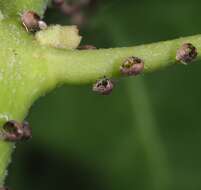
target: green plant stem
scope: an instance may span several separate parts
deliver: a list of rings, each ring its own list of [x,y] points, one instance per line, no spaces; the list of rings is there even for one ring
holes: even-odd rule
[[[184,43],[190,42],[197,48],[198,54],[197,60],[201,60],[201,35],[197,35],[189,37],[168,41],[133,47],[90,50],[81,51],[75,50],[62,50],[41,46],[32,35],[27,33],[20,23],[19,14],[26,10],[34,10],[42,15],[44,11],[47,0],[15,0],[11,1],[3,0],[0,3],[0,9],[3,16],[0,21],[0,72],[0,126],[7,120],[15,119],[20,121],[24,119],[30,107],[37,98],[59,85],[64,83],[69,84],[79,84],[90,83],[103,76],[112,77],[120,77],[119,67],[126,58],[130,56],[135,56],[144,60],[145,64],[145,68],[144,72],[150,72],[167,67],[176,63],[175,58],[177,49]],[[6,174],[6,169],[10,159],[13,147],[13,144],[0,141],[0,186],[3,185]]]
[[[170,182],[170,177],[168,168],[168,162],[166,158],[166,154],[164,144],[160,138],[157,128],[156,122],[154,117],[152,109],[146,88],[144,83],[143,78],[138,78],[138,80],[133,80],[127,81],[126,86],[129,96],[131,104],[132,109],[134,114],[133,118],[136,118],[137,124],[132,128],[135,128],[135,135],[139,138],[139,142],[142,146],[148,159],[149,163],[149,169],[152,176],[152,181],[154,185],[154,189],[162,190],[168,189]],[[132,88],[133,85],[136,88]]]

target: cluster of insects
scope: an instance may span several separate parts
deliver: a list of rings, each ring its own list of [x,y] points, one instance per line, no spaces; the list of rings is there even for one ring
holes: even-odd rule
[[[28,123],[26,122],[20,123],[16,121],[7,121],[3,126],[0,135],[1,138],[7,141],[12,141],[14,142],[19,141],[26,140],[31,138],[31,129]],[[135,76],[141,74],[144,70],[144,62],[141,58],[133,56],[126,58],[122,63],[119,68],[119,72],[123,75],[130,76]],[[39,30],[44,30],[47,28],[47,24],[42,20],[38,14],[32,11],[25,11],[21,16],[21,20],[22,24],[28,32],[36,32]],[[184,43],[177,51],[176,56],[176,60],[185,64],[191,63],[197,56],[197,49],[190,43]],[[92,90],[102,95],[109,95],[112,91],[115,85],[113,80],[105,76],[104,77],[97,80],[93,85]],[[78,47],[79,50],[85,50],[87,49],[94,50],[97,48],[91,45],[85,45],[83,46]]]
[[[43,30],[47,28],[47,24],[43,21],[41,20],[40,16],[36,13],[32,11],[27,11],[22,14],[21,19],[22,23],[28,32],[35,32],[39,30]],[[138,75],[142,73],[144,69],[144,61],[138,57],[132,56],[127,58],[123,62],[120,67],[120,73],[123,75],[130,76],[134,75],[134,76]],[[176,60],[181,62],[185,64],[191,63],[197,56],[197,51],[195,47],[190,43],[184,43],[178,50],[176,56]],[[95,85],[94,83],[92,90],[96,92],[103,95],[107,95],[111,93],[113,89],[114,85],[113,81],[110,79],[104,76],[104,77],[96,81]],[[97,48],[91,45],[85,45],[83,46],[78,47],[79,50],[84,50],[88,49],[93,50]],[[63,1],[58,1],[57,4],[62,4]]]
[[[131,56],[126,59],[123,62],[120,67],[120,71],[122,75],[130,76],[134,76],[138,75],[142,73],[144,69],[144,61],[137,57]],[[93,86],[93,91],[100,93],[98,94],[106,95],[110,94],[112,92],[114,85],[114,81],[104,76],[102,79],[97,80],[95,84]]]
[[[26,122],[20,123],[16,121],[7,121],[3,126],[0,135],[0,137],[7,141],[20,141],[29,139],[31,136],[31,129],[28,123]],[[125,59],[120,66],[119,71],[122,75],[131,76],[135,76],[141,74],[144,70],[144,62],[141,58],[133,56],[132,56]],[[44,30],[47,28],[47,24],[42,20],[38,14],[32,11],[25,11],[21,16],[21,20],[22,24],[28,32],[36,32],[39,30]],[[185,64],[191,63],[197,56],[197,49],[190,43],[184,43],[177,51],[176,56],[176,60],[181,62]],[[107,95],[111,93],[115,85],[113,80],[105,76],[104,77],[97,80],[93,85],[92,90],[102,95]],[[85,50],[87,49],[94,50],[97,48],[91,45],[85,45],[83,46],[78,47],[79,50]]]
[[[22,122],[22,123],[12,120],[5,122],[0,132],[0,139],[11,142],[15,142],[29,140],[32,136],[32,132],[31,128],[27,122]],[[144,65],[144,60],[135,56],[131,56],[124,59],[120,65],[119,69],[119,73],[124,76],[136,76],[143,73],[145,64]],[[45,30],[48,26],[41,18],[38,14],[31,10],[24,12],[21,16],[21,23],[25,28],[27,32],[34,33],[40,30]],[[198,53],[196,48],[193,44],[189,43],[184,43],[177,51],[176,56],[176,60],[184,64],[188,64],[192,62],[192,61],[196,59]],[[112,92],[115,85],[113,80],[105,76],[97,80],[93,85],[92,90],[97,93],[103,95],[108,95]],[[68,9],[67,4],[64,3],[64,0],[54,0],[54,4],[64,10],[67,11],[76,13],[76,9]],[[84,45],[77,48],[79,50],[95,50],[97,47],[90,45]],[[0,186],[0,190],[8,190],[8,188],[1,188]]]
[[[36,32],[39,30],[44,30],[47,28],[47,24],[43,21],[41,20],[40,16],[36,13],[32,11],[27,11],[23,13],[21,17],[21,21],[27,32]],[[120,67],[120,71],[122,74],[123,75],[131,76],[132,75],[137,75],[143,72],[144,66],[144,62],[140,58],[131,56],[133,57],[131,57],[127,58],[122,64]],[[113,89],[114,85],[114,82],[110,79],[104,76],[104,77],[96,81],[95,85],[94,83],[92,90],[102,95],[107,95],[111,93]],[[95,50],[96,48],[95,46],[89,45],[78,46],[78,50]]]

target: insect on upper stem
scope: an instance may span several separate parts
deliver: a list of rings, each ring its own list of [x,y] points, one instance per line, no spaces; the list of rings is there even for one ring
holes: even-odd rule
[[[35,32],[39,30],[43,30],[47,28],[47,24],[43,21],[41,19],[39,15],[33,11],[28,11],[24,12],[21,16],[21,21],[23,25],[27,31],[28,32]]]

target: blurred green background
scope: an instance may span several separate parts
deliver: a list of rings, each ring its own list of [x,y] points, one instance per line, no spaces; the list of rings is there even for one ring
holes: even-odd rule
[[[187,67],[179,65],[168,69],[138,77],[118,80],[118,83],[112,95],[107,97],[99,96],[91,92],[91,86],[64,86],[59,88],[37,101],[30,111],[27,119],[33,127],[33,139],[25,144],[18,144],[9,169],[7,184],[14,190],[53,190],[58,189],[81,190],[175,190],[201,190],[201,184],[201,100],[201,90],[200,86],[201,76],[201,63],[196,63]],[[100,0],[98,7],[89,17],[88,24],[80,30],[83,37],[83,44],[92,44],[98,47],[128,46],[164,40],[201,33],[201,1],[191,0],[123,0]],[[69,24],[69,19],[57,10],[50,7],[47,12],[46,17],[49,23]]]

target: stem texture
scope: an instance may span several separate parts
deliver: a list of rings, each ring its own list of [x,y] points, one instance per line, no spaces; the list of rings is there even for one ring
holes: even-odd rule
[[[80,51],[78,50],[64,50],[42,46],[35,40],[34,36],[26,32],[24,28],[20,22],[20,18],[19,14],[26,10],[34,10],[42,16],[48,0],[11,0],[13,1],[1,0],[0,5],[0,66],[0,125],[10,119],[20,121],[24,119],[34,101],[39,97],[59,85],[64,83],[69,84],[82,84],[94,82],[99,78],[104,76],[111,77],[119,77],[121,73],[119,69],[124,60],[131,56],[138,57],[144,61],[145,65],[144,72],[152,72],[166,67],[176,63],[176,50],[184,43],[192,43],[197,49],[198,55],[197,60],[201,60],[201,35],[197,35],[168,41],[133,47],[116,48]],[[6,169],[8,165],[14,145],[6,142],[0,141],[0,186],[2,186],[6,175]]]

